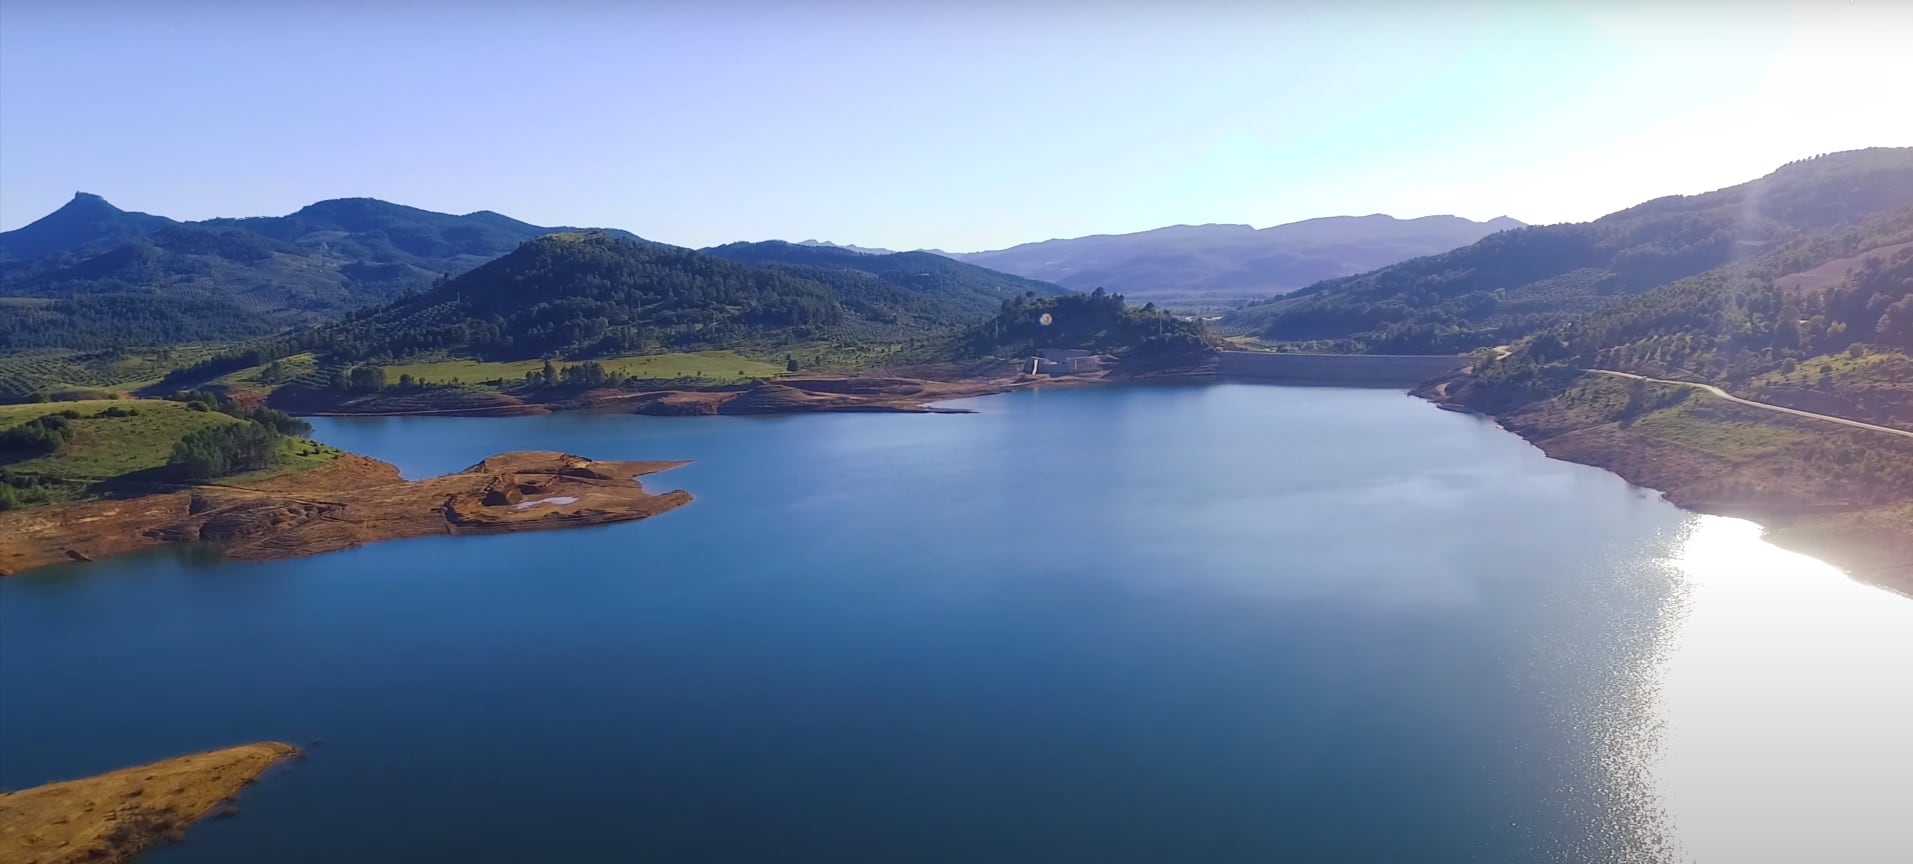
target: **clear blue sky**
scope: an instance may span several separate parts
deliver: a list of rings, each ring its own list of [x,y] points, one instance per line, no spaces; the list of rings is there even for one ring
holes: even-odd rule
[[[1203,222],[1270,224],[1339,213],[1510,215],[1533,222],[1584,220],[1661,194],[1704,191],[1759,176],[1790,159],[1860,146],[1912,144],[1913,4],[1900,0],[1519,3],[1002,0],[907,2],[414,2],[275,3],[0,0],[0,228],[19,227],[85,189],[123,206],[184,219],[286,213],[317,199],[367,195],[442,211],[496,210],[530,222],[617,227],[685,246],[774,237],[969,251],[1040,239]]]

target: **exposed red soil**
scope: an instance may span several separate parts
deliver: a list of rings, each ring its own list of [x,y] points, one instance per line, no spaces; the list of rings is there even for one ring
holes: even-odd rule
[[[681,490],[657,494],[646,492],[636,478],[684,464],[677,462],[599,461],[557,452],[529,451],[497,455],[460,472],[414,482],[403,481],[394,465],[350,454],[321,466],[244,487],[208,485],[120,500],[89,501],[34,507],[0,514],[0,576],[67,561],[86,561],[176,542],[216,544],[228,558],[257,559],[297,557],[405,537],[573,527],[647,518],[690,502],[692,496]]]

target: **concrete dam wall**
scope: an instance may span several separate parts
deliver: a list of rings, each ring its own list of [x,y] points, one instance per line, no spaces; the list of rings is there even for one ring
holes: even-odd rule
[[[1369,355],[1278,353],[1237,351],[1220,351],[1218,375],[1225,378],[1281,380],[1302,383],[1340,384],[1363,386],[1411,386],[1464,369],[1475,360],[1473,356],[1431,355]]]

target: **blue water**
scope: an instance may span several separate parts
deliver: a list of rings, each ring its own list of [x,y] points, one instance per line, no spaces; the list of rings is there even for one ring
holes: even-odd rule
[[[1706,581],[1720,567],[1772,575],[1779,616],[1856,603],[1882,641],[1855,646],[1797,633],[1802,647],[1859,670],[1851,687],[1886,705],[1847,704],[1821,721],[1852,736],[1854,711],[1884,723],[1854,746],[1857,771],[1905,764],[1902,706],[1877,679],[1913,659],[1913,604],[1761,543],[1751,525],[1686,514],[1602,471],[1549,460],[1515,436],[1392,391],[1214,385],[1023,392],[965,402],[980,414],[682,418],[579,414],[504,419],[390,418],[315,421],[319,440],[396,463],[412,478],[455,470],[503,449],[556,449],[602,458],[696,460],[646,484],[692,491],[694,504],[645,522],[571,531],[398,541],[295,561],[215,563],[202,554],[153,554],[41,571],[0,582],[0,786],[15,788],[212,747],[272,738],[310,745],[310,757],[246,792],[239,818],[204,824],[158,862],[665,861],[993,862],[1478,861],[1760,860],[1732,853],[1783,848],[1708,815],[1737,800],[1785,801],[1786,777],[1719,784],[1721,731],[1745,724],[1705,695],[1736,676],[1733,645],[1791,644],[1757,619],[1704,617],[1745,597],[1747,578]],[[1905,839],[1890,828],[1854,849],[1864,861]],[[1811,840],[1820,823],[1766,829]]]

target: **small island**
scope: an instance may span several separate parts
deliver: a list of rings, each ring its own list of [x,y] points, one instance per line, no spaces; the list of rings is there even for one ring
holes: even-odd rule
[[[14,864],[111,864],[128,861],[153,847],[182,839],[184,831],[205,817],[237,811],[232,798],[275,765],[302,754],[298,748],[286,743],[264,742],[187,755],[80,779],[50,783],[19,791],[0,793],[0,860]]]
[[[173,543],[211,543],[232,559],[265,559],[296,557],[355,547],[371,542],[408,537],[549,529],[645,519],[691,502],[690,493],[680,490],[653,495],[636,478],[685,464],[680,462],[600,461],[549,451],[523,451],[496,455],[457,473],[408,483],[391,464],[351,454],[340,454],[319,466],[255,481],[213,483],[126,498],[65,502],[0,513],[0,576],[67,561],[85,561]]]

